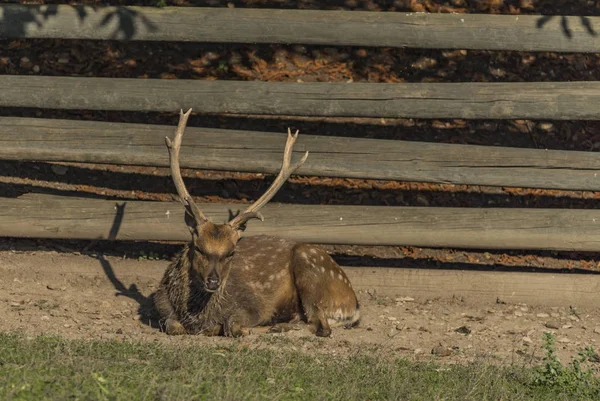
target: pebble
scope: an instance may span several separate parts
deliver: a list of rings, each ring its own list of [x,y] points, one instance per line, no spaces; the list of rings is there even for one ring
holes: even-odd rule
[[[560,316],[560,314],[555,312],[553,312],[549,315],[554,318],[559,318]]]
[[[515,315],[520,317],[523,316],[523,313],[519,311],[515,311],[514,314]]]
[[[580,319],[578,317],[571,315],[569,316],[570,320],[575,321],[579,321]]]
[[[40,67],[38,65],[34,65],[33,68],[33,72],[35,73],[39,73],[40,71]]]
[[[410,302],[414,301],[414,298],[410,297],[402,297],[394,299],[396,300],[394,301],[398,302]]]
[[[41,320],[46,320],[44,321],[50,320],[50,317],[46,315],[45,315],[41,317]]]
[[[572,341],[567,338],[565,336],[564,338],[560,338],[558,341],[558,342],[563,343],[569,343]]]
[[[397,319],[396,317],[390,316],[387,318],[389,321],[396,321]]]
[[[531,338],[526,336],[522,338],[523,343],[530,344],[534,343],[533,342]]]
[[[548,318],[550,315],[546,313],[538,313],[536,316],[539,318]]]
[[[414,351],[415,356],[416,355],[418,354],[422,354],[423,352],[424,351],[420,348],[416,348]]]
[[[600,328],[595,328],[594,331],[594,333],[599,334],[600,334]]]
[[[69,62],[69,58],[65,57],[62,57],[57,60],[57,62],[60,64],[68,64]]]
[[[548,321],[547,323],[546,321],[545,327],[552,329],[559,329],[560,327],[560,323],[555,321]]]
[[[564,329],[568,329],[573,327],[574,326],[570,324],[566,324],[561,327]]]

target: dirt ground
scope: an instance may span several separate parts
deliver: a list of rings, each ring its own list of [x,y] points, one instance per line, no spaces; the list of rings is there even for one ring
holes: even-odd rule
[[[190,44],[48,40],[0,40],[0,74],[180,79],[214,79],[319,82],[502,82],[600,80],[600,54],[572,54],[444,50],[355,48],[351,47]],[[234,339],[196,337],[170,338],[157,329],[150,296],[167,264],[162,255],[171,256],[180,245],[157,243],[128,244],[111,242],[26,240],[0,238],[0,311],[2,330],[90,339],[109,338],[178,343],[230,344]],[[436,358],[451,363],[484,359],[496,363],[538,363],[543,352],[539,348],[543,331],[555,332],[560,355],[565,362],[581,348],[600,342],[600,315],[597,310],[572,310],[569,305],[538,307],[500,303],[486,304],[477,299],[424,299],[414,292],[383,298],[362,291],[358,294],[362,307],[362,325],[352,330],[336,329],[331,339],[317,339],[306,330],[282,334],[252,335],[238,341],[251,347],[286,347],[314,353],[347,354],[366,348],[418,359]],[[288,126],[310,134],[545,149],[597,151],[600,147],[600,121],[589,121],[356,119],[213,115],[192,115],[189,126],[284,132]],[[272,201],[286,203],[462,207],[508,207],[597,208],[600,193],[311,177],[293,177]],[[166,168],[0,161],[0,197],[16,197],[29,191],[74,196],[161,201],[172,200],[174,191]],[[416,268],[491,268],[577,270],[600,271],[600,256],[596,253],[427,249],[408,247],[371,247],[331,246],[326,248],[341,265],[352,266],[401,266]],[[348,1],[279,0],[201,1],[173,0],[165,3],[180,6],[269,7],[356,10],[599,15],[598,2],[586,1],[497,0],[483,1],[451,0]],[[191,194],[200,202],[250,202],[260,196],[272,178],[265,175],[185,170],[184,174]],[[2,108],[0,115],[176,125],[177,113],[135,113],[80,110],[68,111]],[[91,1],[67,3],[154,5],[156,1]],[[138,260],[140,249],[160,255],[163,260]]]
[[[371,296],[367,290],[358,289],[362,315],[361,325],[352,329],[335,328],[331,339],[316,338],[307,328],[283,334],[252,334],[239,340],[199,336],[170,337],[159,330],[152,306],[151,296],[168,262],[164,260],[141,260],[97,254],[87,255],[47,250],[25,251],[10,249],[0,251],[0,313],[4,330],[21,332],[31,336],[57,334],[67,338],[148,341],[172,344],[196,343],[226,346],[236,342],[249,347],[272,347],[321,354],[349,355],[358,350],[372,349],[385,355],[401,356],[422,360],[434,359],[449,363],[485,360],[497,364],[514,363],[526,365],[539,363],[543,354],[540,348],[543,331],[555,333],[560,356],[567,362],[582,348],[600,342],[600,315],[597,310],[577,310],[567,307],[533,307],[523,304],[494,303],[484,305],[476,297],[465,301],[448,298],[426,299],[410,293],[387,297]]]

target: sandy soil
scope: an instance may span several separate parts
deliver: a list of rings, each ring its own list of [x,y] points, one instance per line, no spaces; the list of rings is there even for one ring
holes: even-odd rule
[[[23,332],[27,335],[58,334],[67,338],[135,340],[177,344],[207,344],[226,345],[237,341],[250,347],[275,347],[317,354],[350,354],[360,349],[373,349],[384,354],[419,359],[438,359],[448,363],[485,360],[495,363],[537,364],[542,356],[541,337],[545,330],[555,333],[560,356],[566,361],[582,348],[600,341],[600,316],[597,310],[573,310],[568,307],[536,308],[522,304],[482,304],[476,297],[465,301],[453,299],[423,299],[417,294],[398,294],[394,297],[376,297],[359,288],[358,293],[363,317],[360,326],[352,329],[335,328],[331,338],[321,339],[313,336],[307,328],[283,334],[252,334],[239,340],[199,336],[170,337],[159,330],[150,297],[169,261],[163,260],[141,260],[96,254],[88,255],[51,251],[30,251],[0,250],[0,314],[3,318],[3,330]]]

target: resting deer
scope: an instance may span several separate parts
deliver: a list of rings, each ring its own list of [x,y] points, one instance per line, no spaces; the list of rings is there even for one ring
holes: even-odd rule
[[[291,167],[292,149],[298,133],[291,135],[289,128],[281,170],[271,186],[255,203],[226,223],[218,224],[210,222],[193,201],[184,184],[179,167],[179,150],[191,108],[187,113],[180,112],[180,118],[173,142],[167,137],[166,142],[169,153],[171,174],[180,199],[185,208],[185,222],[193,237],[169,266],[155,294],[155,304],[167,333],[171,335],[194,334],[240,336],[253,327],[266,326],[272,331],[284,331],[302,321],[309,323],[317,336],[330,336],[332,327],[343,325],[349,327],[359,323],[359,304],[347,276],[332,258],[322,249],[312,245],[295,243],[282,238],[261,235],[241,238],[241,233],[250,219],[264,220],[259,210],[268,203],[294,171],[305,162],[309,152]]]

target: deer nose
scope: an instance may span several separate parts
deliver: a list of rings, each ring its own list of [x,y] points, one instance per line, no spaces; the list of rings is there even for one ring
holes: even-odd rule
[[[206,288],[211,291],[215,291],[219,287],[220,281],[218,278],[214,277],[209,277],[206,281]]]

